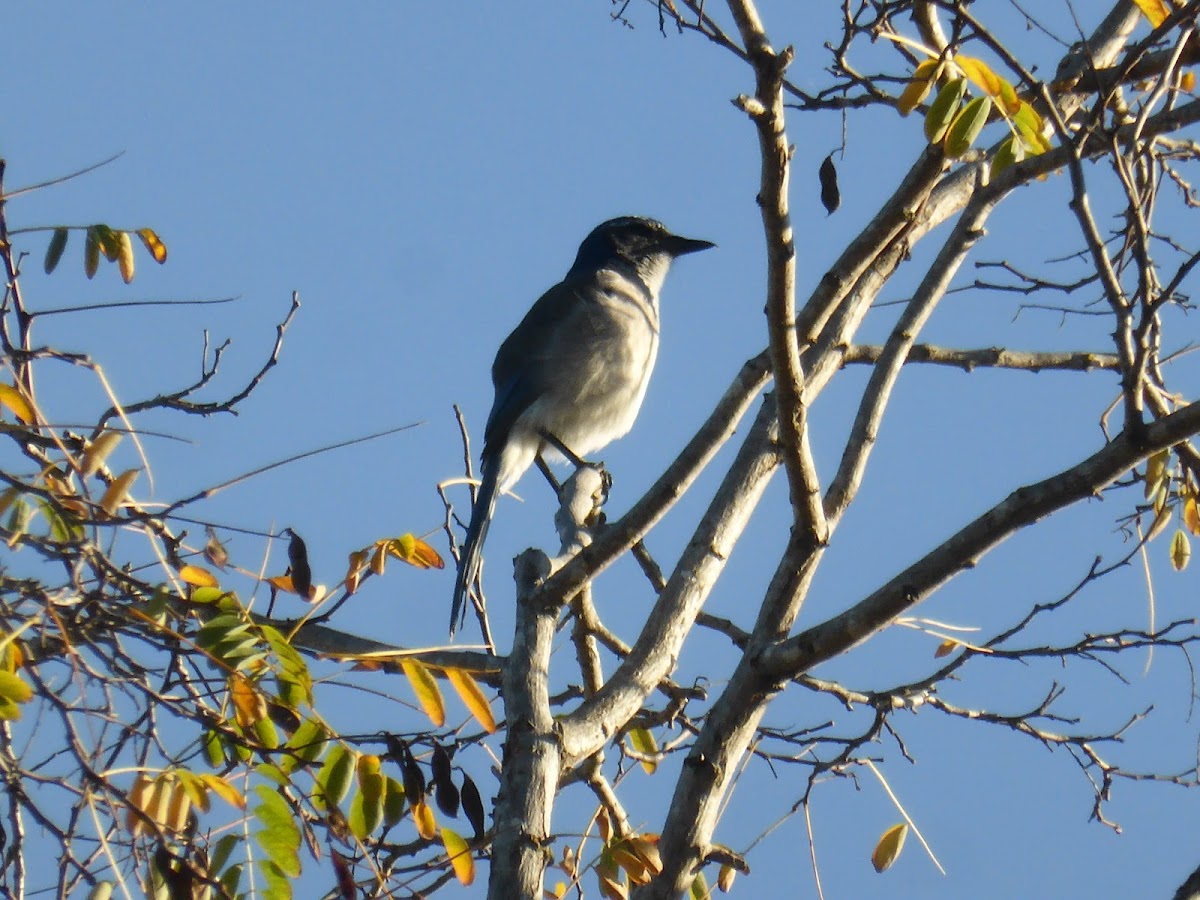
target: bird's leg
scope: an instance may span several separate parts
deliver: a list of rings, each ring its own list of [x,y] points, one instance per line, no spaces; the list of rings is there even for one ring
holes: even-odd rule
[[[593,463],[583,459],[566,446],[564,442],[551,432],[545,429],[540,429],[540,436],[558,451],[577,468],[591,467],[596,469],[602,474],[604,495],[606,499],[612,484],[612,477],[602,462]],[[555,483],[552,478],[539,454],[536,459],[542,472]]]
[[[551,486],[557,496],[561,496],[561,490],[562,486],[553,473],[539,451],[535,456],[535,464]]]
[[[550,444],[577,468],[581,468],[591,465],[576,454],[568,447],[555,435],[551,432],[545,429],[541,429],[539,433],[543,440]]]

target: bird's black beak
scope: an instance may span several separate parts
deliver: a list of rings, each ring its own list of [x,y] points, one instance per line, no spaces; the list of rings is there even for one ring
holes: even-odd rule
[[[676,257],[712,248],[717,245],[708,241],[683,237],[675,235],[669,235],[663,239],[662,246],[672,257]]]

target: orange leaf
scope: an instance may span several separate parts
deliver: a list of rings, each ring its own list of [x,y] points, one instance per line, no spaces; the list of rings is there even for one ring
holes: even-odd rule
[[[139,229],[137,234],[154,260],[160,264],[166,263],[167,255],[167,249],[164,244],[154,230],[147,228]]]
[[[460,669],[447,668],[443,670],[448,680],[471,713],[480,723],[489,734],[495,733],[497,726],[488,701],[478,684],[468,672]]]
[[[401,665],[422,707],[435,726],[440,727],[445,723],[445,709],[444,702],[430,669],[416,659],[401,659]]]
[[[468,844],[462,837],[452,830],[442,827],[441,832],[442,840],[457,878],[465,886],[471,885],[475,877],[474,861]]]
[[[427,543],[411,534],[406,534],[387,542],[388,552],[402,560],[418,568],[426,569],[430,568],[443,569],[445,565],[442,557]]]
[[[371,557],[370,564],[371,571],[378,576],[382,576],[385,570],[386,559],[388,551],[387,547],[388,541],[381,541],[376,544]]]
[[[732,866],[725,864],[720,867],[718,879],[718,887],[722,893],[729,893],[732,889],[736,873],[736,871]]]
[[[1200,511],[1197,507],[1197,500],[1193,497],[1189,497],[1185,503],[1183,513],[1183,520],[1185,525],[1192,534],[1200,534]]]
[[[960,646],[959,642],[953,639],[946,639],[939,644],[934,654],[935,658],[942,658],[954,652]]]
[[[351,594],[355,593],[358,587],[360,579],[360,574],[367,560],[367,550],[358,550],[349,554],[347,574],[344,581],[347,594]]]
[[[192,565],[185,565],[179,571],[180,578],[187,584],[198,587],[218,587],[218,581],[214,575],[207,570],[201,567]]]
[[[250,681],[239,673],[234,673],[229,680],[229,688],[231,700],[234,706],[235,716],[238,723],[243,729],[252,727],[267,715],[267,704],[262,695]]]
[[[278,589],[290,593],[296,593],[290,574],[271,577],[267,579],[268,583]]]

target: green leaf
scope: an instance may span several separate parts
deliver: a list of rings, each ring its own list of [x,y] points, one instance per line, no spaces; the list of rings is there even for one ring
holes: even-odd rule
[[[225,866],[231,855],[233,850],[242,840],[242,835],[230,833],[223,836],[216,843],[210,855],[209,869],[214,872],[220,871]]]
[[[262,827],[254,835],[269,861],[275,864],[283,875],[294,878],[299,876],[301,868],[298,852],[301,842],[301,836],[290,806],[276,790],[266,785],[257,785],[254,790],[261,802],[254,808],[254,813]]]
[[[965,94],[967,83],[965,77],[952,80],[942,87],[930,107],[925,119],[925,134],[930,143],[940,143],[954,118]]]
[[[315,799],[329,806],[339,806],[349,791],[354,773],[355,763],[353,753],[343,745],[337,744],[331,748],[316,779],[317,795]]]
[[[1016,162],[1020,162],[1024,157],[1024,145],[1015,136],[1011,135],[1000,144],[992,160],[990,170],[990,175],[993,179]]]
[[[270,763],[261,763],[255,767],[255,772],[265,779],[273,782],[281,787],[288,787],[290,784],[290,780],[280,767]]]
[[[226,761],[224,743],[218,733],[214,730],[208,730],[203,737],[205,757],[212,768],[223,768]]]
[[[232,866],[220,875],[219,880],[229,897],[238,897],[238,890],[244,865],[240,863]]]
[[[33,697],[33,689],[17,675],[8,671],[0,670],[0,699],[18,703],[26,703]]]
[[[383,806],[383,816],[385,827],[391,828],[398,824],[403,818],[405,807],[405,792],[402,784],[388,775],[385,779]]]
[[[328,732],[322,724],[312,719],[304,719],[284,747],[288,752],[281,758],[280,767],[286,773],[291,773],[300,767],[314,762],[322,756],[328,747]]]
[[[59,227],[55,229],[47,249],[44,262],[44,269],[46,274],[51,274],[57,266],[61,259],[67,245],[69,233],[68,229]]]
[[[84,265],[85,275],[89,280],[93,278],[97,272],[99,263],[100,249],[100,245],[94,227],[89,227],[86,231],[85,242]]]
[[[265,900],[291,900],[293,895],[290,882],[282,868],[269,859],[261,861],[260,867],[265,885],[262,895]]]
[[[955,118],[947,130],[944,143],[945,154],[950,158],[959,158],[970,148],[986,125],[993,108],[991,97],[980,97],[969,102]]]

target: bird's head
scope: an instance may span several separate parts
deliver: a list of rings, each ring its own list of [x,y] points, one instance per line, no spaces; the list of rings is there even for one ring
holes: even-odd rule
[[[671,262],[676,257],[714,247],[712,242],[678,236],[669,231],[658,221],[642,217],[626,216],[609,220],[596,227],[582,242],[570,273],[577,274],[598,270],[619,261],[631,264],[656,293]]]

